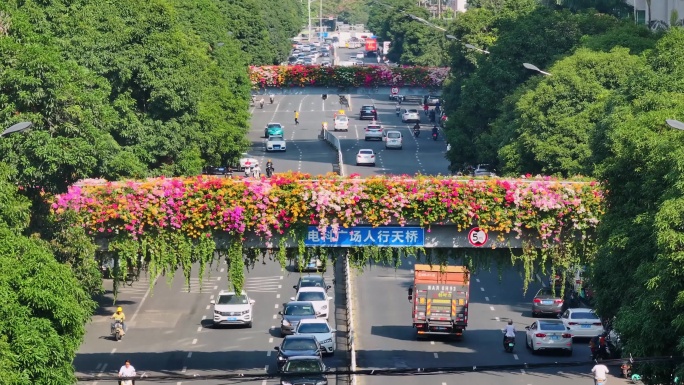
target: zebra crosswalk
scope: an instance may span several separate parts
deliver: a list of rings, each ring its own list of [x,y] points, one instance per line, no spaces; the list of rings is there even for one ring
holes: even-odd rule
[[[198,294],[203,294],[210,293],[220,288],[221,284],[222,276],[212,276],[210,277],[204,277],[200,282],[200,279],[196,277],[192,277],[189,279],[189,283],[185,283],[180,291],[181,293]]]
[[[246,277],[245,282],[244,289],[249,293],[253,293],[257,292],[264,293],[277,293],[282,287],[283,280],[284,276],[268,276],[264,277]]]

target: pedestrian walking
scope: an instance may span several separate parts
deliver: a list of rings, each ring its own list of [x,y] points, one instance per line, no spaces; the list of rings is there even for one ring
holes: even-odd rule
[[[294,112],[294,115],[295,125],[298,125],[299,123],[299,113],[296,109]]]

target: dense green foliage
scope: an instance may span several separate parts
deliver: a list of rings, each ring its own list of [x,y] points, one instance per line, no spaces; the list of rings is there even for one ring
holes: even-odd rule
[[[28,224],[29,212],[29,201],[18,194],[18,190],[12,181],[14,177],[8,164],[0,163],[0,243],[0,330],[0,377],[3,384],[21,385],[74,383],[72,361],[85,333],[85,325],[94,309],[94,303],[67,266],[59,263],[51,253],[49,245],[43,241],[20,235]]]
[[[449,156],[455,170],[465,163],[494,162],[503,173],[524,174],[592,175],[604,182],[607,189],[607,211],[599,228],[599,251],[588,259],[597,308],[603,318],[610,319],[626,344],[623,353],[638,356],[681,356],[684,351],[684,230],[684,142],[683,133],[666,126],[665,119],[684,119],[684,28],[673,28],[663,35],[615,18],[591,11],[571,13],[564,9],[544,8],[531,3],[493,0],[480,2],[481,7],[458,16],[449,32],[464,41],[489,50],[489,55],[471,51],[458,44],[450,48],[453,77],[445,88],[446,107],[449,120],[446,131],[453,148]],[[650,376],[652,384],[670,377],[672,365],[643,365],[638,372]],[[612,1],[590,2],[602,7],[601,11],[619,15],[624,10]],[[531,63],[552,74],[545,76],[522,67],[523,62]],[[580,10],[589,2],[567,1],[562,5]]]
[[[379,41],[391,41],[390,51],[387,56],[390,61],[406,65],[431,66],[438,67],[447,66],[449,62],[446,39],[444,34],[432,27],[414,20],[406,14],[410,14],[427,20],[430,14],[425,8],[417,6],[414,1],[406,0],[389,0],[378,3],[371,3],[368,21],[368,29],[376,35]],[[441,24],[435,19],[434,23]]]
[[[301,28],[302,12],[300,1],[281,1],[155,0],[144,2],[125,0],[104,3],[92,0],[42,2],[38,3],[10,1],[0,4],[6,36],[0,38],[0,127],[6,127],[17,121],[28,120],[35,124],[31,133],[9,137],[0,144],[1,157],[21,171],[18,177],[22,184],[39,187],[49,192],[60,191],[79,178],[100,176],[110,179],[151,175],[196,175],[205,164],[226,163],[237,158],[248,144],[245,135],[248,123],[247,104],[250,88],[247,72],[247,64],[274,64],[285,59],[289,49],[289,39]]]

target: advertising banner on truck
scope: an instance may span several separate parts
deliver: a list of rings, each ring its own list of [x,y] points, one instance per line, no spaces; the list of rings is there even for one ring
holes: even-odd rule
[[[368,52],[373,52],[377,51],[377,40],[374,38],[366,38],[365,43],[365,51]]]
[[[384,43],[383,41],[383,46],[382,53],[383,55],[387,55],[389,52],[391,42],[389,41],[385,41]]]

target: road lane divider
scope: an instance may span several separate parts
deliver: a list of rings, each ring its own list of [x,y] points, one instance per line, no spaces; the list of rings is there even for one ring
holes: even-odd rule
[[[356,353],[354,336],[355,332],[353,326],[353,302],[351,296],[352,291],[351,276],[351,271],[349,262],[347,256],[343,257],[344,271],[346,302],[345,300],[347,315],[347,344],[350,356],[350,369],[352,373],[349,379],[351,385],[356,385],[356,375],[352,374],[356,371]]]
[[[339,169],[339,175],[344,176],[346,175],[345,168],[341,146],[339,138],[338,138],[328,130],[323,130],[323,139],[327,142],[334,148],[337,150],[337,167],[333,164],[333,170]]]

